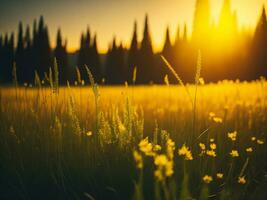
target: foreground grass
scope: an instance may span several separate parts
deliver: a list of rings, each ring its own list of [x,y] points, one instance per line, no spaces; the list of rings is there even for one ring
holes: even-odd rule
[[[225,82],[199,86],[194,106],[188,94],[194,94],[195,86],[187,86],[188,92],[182,87],[173,86],[121,87],[102,87],[98,88],[80,87],[69,87],[56,89],[23,87],[19,88],[0,88],[0,175],[1,199],[266,199],[267,175],[267,148],[265,143],[267,128],[267,82],[263,80],[251,83]]]

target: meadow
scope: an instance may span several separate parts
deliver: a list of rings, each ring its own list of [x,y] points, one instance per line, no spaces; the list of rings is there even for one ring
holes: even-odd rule
[[[206,84],[202,80],[195,85],[170,85],[166,77],[166,85],[136,86],[97,86],[88,73],[92,85],[79,81],[73,86],[59,87],[54,80],[50,82],[51,87],[44,87],[37,76],[35,85],[17,86],[16,81],[13,87],[0,87],[0,199],[7,199],[156,199],[168,200],[177,199],[181,200],[192,199],[267,199],[267,149],[266,145],[267,119],[267,81],[263,79],[252,82],[226,81]]]

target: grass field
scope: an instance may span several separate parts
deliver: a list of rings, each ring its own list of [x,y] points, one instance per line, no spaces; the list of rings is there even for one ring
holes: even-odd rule
[[[217,84],[179,86],[175,86],[103,87],[76,86],[62,88],[28,87],[1,87],[0,94],[0,199],[165,199],[234,199],[267,199],[267,148],[265,142],[267,138],[267,83],[264,79],[250,83],[225,81]]]

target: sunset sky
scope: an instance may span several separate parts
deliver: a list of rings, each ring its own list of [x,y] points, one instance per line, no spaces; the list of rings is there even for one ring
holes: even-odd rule
[[[131,39],[133,28],[133,23],[136,18],[138,25],[139,41],[141,38],[145,13],[149,13],[150,28],[152,35],[152,39],[154,43],[155,50],[159,50],[162,46],[162,42],[164,39],[166,26],[169,25],[171,31],[172,39],[175,34],[178,24],[187,24],[191,33],[191,29],[194,11],[195,0],[168,0],[166,1],[160,0],[84,0],[28,0],[0,0],[0,33],[15,31],[17,30],[18,23],[21,19],[24,25],[28,24],[32,25],[33,19],[38,18],[42,13],[49,28],[50,38],[51,44],[54,45],[55,41],[56,28],[61,27],[63,33],[63,37],[68,39],[68,48],[71,52],[79,47],[79,43],[81,31],[85,31],[88,24],[92,33],[97,32],[99,49],[101,52],[105,52],[114,35],[116,35],[118,42],[123,41],[124,44],[128,46]],[[239,22],[239,26],[254,27],[260,13],[264,0],[232,0],[232,6],[237,12]],[[223,0],[210,0],[213,18],[216,19],[221,8]]]

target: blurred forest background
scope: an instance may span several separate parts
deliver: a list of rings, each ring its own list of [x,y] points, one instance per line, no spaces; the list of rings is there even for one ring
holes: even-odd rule
[[[87,81],[84,65],[89,67],[98,83],[107,84],[123,84],[126,80],[130,85],[132,82],[132,76],[135,66],[137,70],[137,75],[136,84],[147,84],[151,83],[160,84],[164,82],[164,76],[168,74],[171,84],[175,78],[171,75],[161,59],[160,55],[164,55],[185,82],[193,82],[198,51],[201,51],[203,67],[202,75],[207,82],[214,82],[225,79],[255,80],[261,76],[267,77],[267,27],[266,12],[264,6],[260,12],[258,22],[253,32],[244,29],[239,30],[236,12],[231,9],[231,4],[230,0],[225,0],[222,7],[218,24],[212,23],[209,0],[197,0],[196,2],[192,32],[188,34],[188,29],[186,24],[178,26],[175,40],[172,44],[170,37],[169,28],[166,27],[165,43],[161,52],[153,52],[153,43],[151,36],[149,25],[149,16],[145,15],[145,20],[143,26],[143,36],[140,40],[137,36],[138,23],[134,21],[132,37],[130,48],[126,48],[123,43],[119,43],[115,36],[110,44],[107,54],[99,54],[96,34],[92,35],[89,27],[81,34],[80,41],[80,48],[75,52],[67,52],[67,39],[64,38],[64,34],[58,29],[55,48],[51,48],[48,25],[46,24],[43,16],[33,22],[33,26],[25,25],[19,21],[17,37],[12,33],[0,34],[0,84],[7,85],[12,83],[12,71],[14,63],[16,63],[18,78],[18,82],[21,84],[34,82],[34,74],[38,73],[42,80],[46,80],[49,67],[53,66],[54,58],[56,58],[59,68],[59,79],[61,85],[65,85],[68,79],[73,84],[76,79],[76,66],[81,72],[82,80]]]

